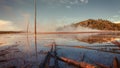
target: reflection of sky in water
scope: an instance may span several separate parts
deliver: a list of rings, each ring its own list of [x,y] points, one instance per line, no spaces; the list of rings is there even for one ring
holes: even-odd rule
[[[41,64],[40,63],[44,60],[46,53],[50,50],[51,46],[50,44],[55,40],[56,44],[58,45],[57,48],[57,52],[59,56],[63,56],[66,57],[79,61],[81,61],[80,56],[84,54],[85,54],[85,58],[84,61],[86,61],[86,62],[94,64],[95,62],[100,63],[107,65],[111,65],[113,60],[114,55],[115,56],[120,57],[120,52],[120,51],[119,47],[118,47],[113,44],[109,42],[108,44],[108,42],[100,43],[94,43],[90,44],[86,42],[82,41],[82,42],[75,39],[77,38],[82,39],[87,38],[91,36],[98,35],[96,34],[58,34],[60,35],[53,34],[47,35],[49,34],[43,35],[38,35],[37,38],[37,59],[36,56],[36,52],[34,44],[34,37],[33,35],[29,35],[27,38],[26,34],[7,34],[3,35],[0,35],[0,43],[4,43],[2,44],[0,44],[0,50],[2,50],[6,48],[11,47],[14,45],[19,45],[13,48],[15,48],[19,50],[21,52],[17,53],[19,52],[16,53],[16,51],[14,54],[10,51],[10,55],[8,54],[7,57],[11,56],[11,52],[12,54],[12,57],[22,57],[25,61],[31,63],[31,64],[33,63],[37,63],[33,65]],[[75,46],[83,46],[95,49],[96,50],[82,48],[76,47],[72,47]],[[69,65],[67,65],[61,62],[58,63],[61,64],[61,68],[65,68],[63,67],[67,66],[69,67]],[[117,40],[119,40],[119,36],[116,36]],[[114,48],[114,52],[119,52],[117,53],[112,53],[112,52]],[[18,65],[22,65],[22,63],[23,62],[20,62],[21,64]],[[119,57],[119,62],[120,60],[120,58]],[[100,60],[103,59],[105,60]],[[17,61],[12,61],[15,62]],[[113,36],[115,36],[114,34]],[[112,38],[112,35],[111,36]],[[116,49],[118,50],[115,50]],[[106,51],[108,52],[105,52]]]

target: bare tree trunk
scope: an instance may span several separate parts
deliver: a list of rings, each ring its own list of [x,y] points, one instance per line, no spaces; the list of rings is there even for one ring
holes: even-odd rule
[[[36,0],[34,0],[34,33],[35,45],[36,57],[36,62],[38,57],[36,56],[38,56],[37,53],[37,32],[36,28],[37,30],[36,23]]]

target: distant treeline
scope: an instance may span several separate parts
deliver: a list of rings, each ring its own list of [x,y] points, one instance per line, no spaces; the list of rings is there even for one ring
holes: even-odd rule
[[[0,34],[7,34],[18,33],[24,33],[24,31],[0,31]]]

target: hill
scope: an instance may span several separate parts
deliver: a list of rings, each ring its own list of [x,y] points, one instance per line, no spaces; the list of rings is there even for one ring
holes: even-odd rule
[[[73,24],[71,25],[75,27],[83,26],[81,27],[86,27],[94,29],[103,30],[120,30],[120,23],[118,24],[116,24],[107,20],[97,19],[99,20],[89,19],[87,20]]]
[[[116,24],[120,27],[120,23]]]

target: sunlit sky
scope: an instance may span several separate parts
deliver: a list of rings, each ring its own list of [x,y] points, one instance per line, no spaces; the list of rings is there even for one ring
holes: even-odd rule
[[[37,24],[38,30],[45,30],[43,29],[49,30],[51,27],[56,27],[66,25],[77,22],[89,19],[105,19],[109,20],[113,22],[120,22],[120,0],[37,0]],[[3,30],[25,30],[26,28],[26,23],[29,19],[30,24],[30,28],[33,29],[34,17],[34,1],[32,0],[0,0],[0,31]],[[53,29],[55,28],[51,28]]]

